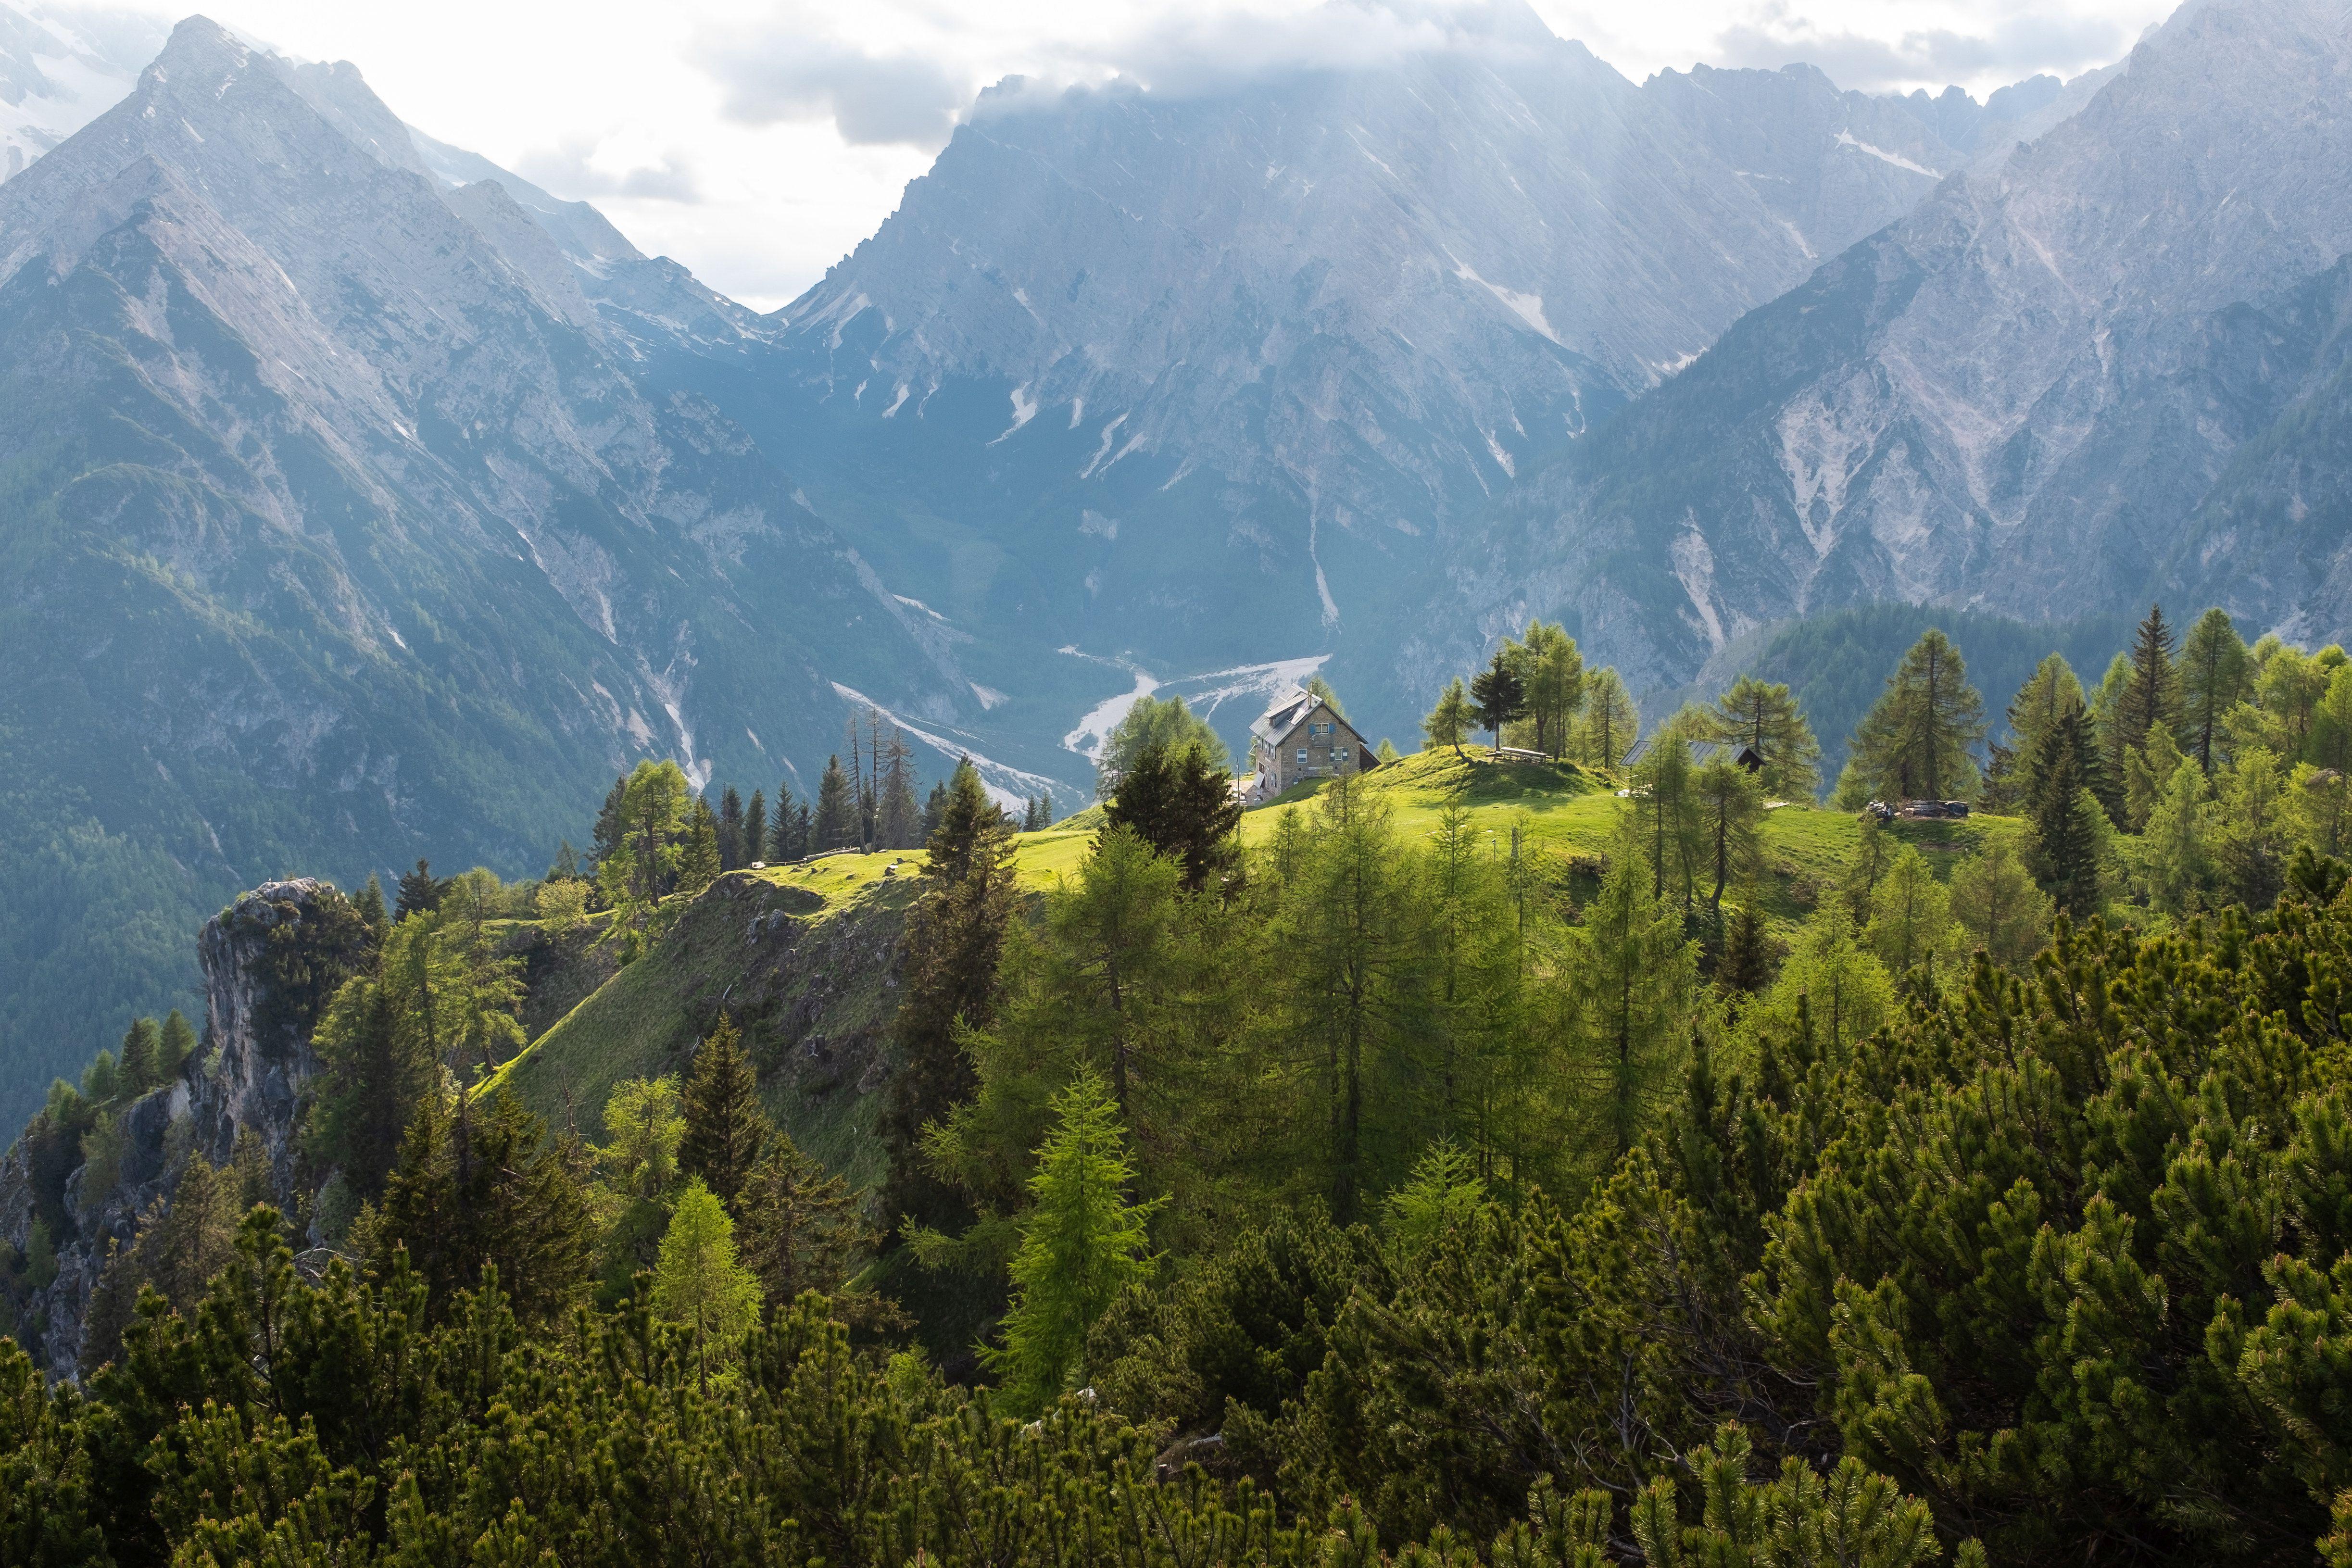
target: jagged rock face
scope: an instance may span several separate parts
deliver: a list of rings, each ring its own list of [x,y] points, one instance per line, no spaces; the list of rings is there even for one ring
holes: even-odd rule
[[[0,469],[10,476],[0,531],[11,568],[0,601],[5,789],[75,814],[31,833],[73,862],[63,867],[0,855],[0,951],[27,956],[0,977],[0,1113],[18,1120],[50,1071],[70,1071],[156,998],[154,977],[98,917],[28,920],[25,877],[148,887],[181,931],[257,876],[294,866],[358,879],[423,854],[518,874],[542,867],[560,832],[579,833],[616,771],[656,755],[751,785],[822,765],[841,724],[836,682],[890,704],[956,713],[972,695],[907,628],[915,619],[707,400],[639,385],[635,343],[604,324],[578,261],[599,259],[633,312],[675,319],[696,298],[668,268],[602,241],[589,215],[530,211],[495,181],[452,190],[350,67],[289,67],[198,19],[183,24],[129,98],[0,188]],[[47,973],[52,951],[76,956],[37,1008],[9,994],[15,977]]]
[[[1760,622],[1872,599],[1962,603],[2039,619],[2124,609],[2158,594],[2220,597],[2257,630],[2279,624],[2326,638],[2352,629],[2339,556],[2347,517],[2308,507],[2330,489],[2294,479],[2335,438],[2315,410],[2336,405],[2340,289],[2327,277],[2352,244],[2352,120],[2338,110],[2352,88],[2352,13],[2338,0],[2241,0],[2183,10],[2079,114],[1987,171],[1950,179],[1921,210],[1835,259],[1796,290],[1741,320],[1706,357],[1517,497],[1486,554],[1456,576],[1456,612],[1493,624],[1532,609],[1565,608],[1595,651],[1664,685],[1685,680],[1711,651]],[[2268,478],[2244,477],[2272,500],[2235,499],[2224,480],[2242,453],[2263,451]]]
[[[302,953],[341,901],[328,884],[308,878],[263,883],[205,924],[197,941],[207,1001],[203,1042],[176,1080],[121,1109],[122,1148],[116,1177],[102,1193],[87,1190],[91,1167],[76,1161],[59,1194],[71,1233],[54,1238],[58,1275],[19,1314],[20,1323],[44,1322],[36,1353],[53,1378],[72,1377],[79,1364],[83,1321],[111,1242],[127,1248],[151,1206],[167,1199],[192,1152],[226,1166],[242,1134],[257,1135],[270,1157],[278,1203],[292,1212],[295,1143],[301,1091],[319,1065],[309,1043],[317,1011],[314,998],[289,996],[278,980],[285,953]],[[43,1150],[30,1133],[0,1158],[0,1238],[22,1253],[43,1207]]]
[[[291,952],[305,946],[306,925],[319,922],[321,901],[341,897],[323,882],[304,878],[265,883],[242,896],[204,925],[196,945],[206,987],[205,1059],[190,1077],[195,1146],[217,1166],[228,1162],[241,1130],[258,1134],[270,1159],[280,1202],[291,1200],[297,1108],[302,1087],[320,1066],[309,1040],[317,1021],[316,1008],[286,997],[276,977],[272,939]]]

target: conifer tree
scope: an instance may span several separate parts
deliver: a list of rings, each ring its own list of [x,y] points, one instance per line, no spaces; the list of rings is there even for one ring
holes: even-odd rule
[[[1726,891],[1746,892],[1755,886],[1763,874],[1762,827],[1765,816],[1762,787],[1759,778],[1720,753],[1696,770],[1692,785],[1706,844],[1706,872],[1712,882],[1707,903],[1711,915],[1719,917]]]
[[[700,1181],[733,1212],[739,1212],[736,1202],[773,1130],[759,1100],[756,1076],[733,1020],[722,1010],[712,1031],[698,1046],[683,1095],[684,1132],[678,1153],[679,1169]]]
[[[1931,627],[1907,653],[1853,737],[1853,749],[1857,776],[1864,788],[1885,800],[1946,799],[1973,786],[1976,771],[1969,750],[1985,733],[1981,699],[1967,679],[1964,660],[1942,631]]]
[[[1983,803],[1987,810],[2005,813],[2016,810],[2035,793],[2035,768],[2043,736],[2067,713],[2083,711],[2086,702],[2079,681],[2063,656],[2054,653],[2045,656],[2007,706],[2006,718],[2011,733],[2007,766],[1989,774]]]
[[[431,875],[428,861],[420,857],[412,872],[399,878],[395,919],[405,919],[413,915],[431,912],[438,908],[446,886]]]
[[[744,808],[739,793],[731,784],[724,788],[715,826],[717,862],[720,871],[732,871],[741,868],[757,855],[744,852]]]
[[[1571,956],[1564,969],[1576,1074],[1589,1089],[1586,1103],[1597,1110],[1598,1153],[1612,1161],[1633,1147],[1675,1082],[1686,1040],[1686,1026],[1696,972],[1695,951],[1683,936],[1681,916],[1657,898],[1644,833],[1629,814],[1612,847],[1609,871],[1580,928],[1571,933]]]
[[[1685,915],[1693,912],[1708,857],[1707,828],[1687,745],[1680,734],[1666,732],[1654,737],[1635,771],[1632,819],[1638,824],[1645,866],[1651,875],[1653,897],[1670,903]]]
[[[1932,984],[1937,961],[1948,958],[1955,946],[1949,894],[1936,880],[1924,857],[1910,844],[1900,844],[1874,894],[1865,940],[1893,975],[1902,977],[1916,967],[1926,967]]]
[[[807,851],[798,828],[799,805],[788,783],[780,781],[773,806],[766,857],[771,862],[786,863],[801,858]]]
[[[593,828],[591,854],[595,869],[600,870],[621,848],[630,831],[626,808],[629,775],[619,775],[603,802]]]
[[[402,1135],[413,1107],[438,1082],[439,1065],[426,1047],[421,1020],[411,1014],[404,983],[415,975],[413,946],[431,941],[421,928],[405,925],[395,930],[378,975],[355,977],[341,988],[317,1029],[311,1042],[323,1068],[311,1091],[304,1134],[305,1147],[320,1166],[341,1169],[348,1187],[363,1198],[373,1198],[398,1156]]]
[[[1763,764],[1759,779],[1764,790],[1780,798],[1810,800],[1820,791],[1820,747],[1787,685],[1768,683],[1751,674],[1743,674],[1717,699],[1707,737],[1754,749]]]
[[[1214,767],[1203,750],[1192,746],[1173,757],[1156,745],[1146,747],[1130,764],[1105,808],[1106,823],[1133,831],[1154,850],[1180,862],[1186,890],[1198,893],[1238,863],[1241,805],[1233,796],[1230,776]]]
[[[2098,824],[2085,812],[2084,801],[2097,800],[2101,760],[2090,737],[2088,715],[2076,712],[2063,715],[2044,736],[2034,764],[2035,791],[2027,804],[2035,841],[2033,862],[2037,880],[2063,910],[2078,920],[2094,912],[2101,903],[2099,855],[2102,841]]]
[[[915,776],[912,753],[900,731],[891,725],[884,735],[877,813],[877,847],[897,850],[916,848],[921,840],[921,813],[915,789]]]
[[[742,1262],[759,1281],[767,1298],[781,1306],[810,1290],[830,1296],[841,1291],[879,1238],[863,1222],[859,1196],[840,1175],[829,1175],[779,1131],[749,1179],[736,1207],[740,1215],[736,1233]]]
[[[2013,829],[1989,835],[1977,854],[1953,870],[1949,885],[1950,911],[1975,943],[1996,965],[2021,972],[2040,946],[2050,927],[2053,907],[2051,899],[2036,885],[2020,845],[2020,835]]]
[[[255,1207],[274,1202],[276,1186],[272,1164],[257,1131],[249,1127],[240,1127],[234,1141],[231,1164],[228,1172],[234,1194],[234,1212],[239,1220]]]
[[[1526,632],[1519,669],[1526,691],[1526,719],[1533,727],[1534,748],[1556,759],[1567,752],[1575,718],[1583,704],[1585,674],[1581,653],[1562,627],[1532,619]]]
[[[733,1223],[720,1202],[698,1179],[689,1179],[676,1206],[661,1244],[651,1303],[658,1316],[684,1325],[688,1332],[699,1384],[707,1394],[712,1368],[730,1361],[737,1345],[756,1322],[761,1295],[757,1279],[737,1260]]]
[[[1394,1151],[1368,1145],[1367,1126],[1379,1127],[1383,1091],[1407,1074],[1421,1040],[1428,999],[1420,981],[1427,933],[1414,865],[1400,850],[1389,804],[1344,774],[1322,790],[1314,802],[1300,862],[1290,876],[1269,936],[1269,951],[1280,954],[1274,997],[1277,1030],[1322,1103],[1310,1123],[1324,1137],[1320,1162],[1328,1174],[1331,1213],[1340,1223],[1354,1223],[1391,1171],[1382,1168]]]
[[[1192,713],[1182,697],[1156,698],[1148,695],[1137,699],[1106,737],[1097,766],[1097,794],[1105,800],[1116,792],[1128,768],[1149,747],[1157,745],[1169,756],[1180,755],[1185,747],[1197,745],[1206,755],[1213,768],[1224,768],[1231,760],[1223,740],[1206,720]]]
[[[614,1085],[605,1103],[602,1118],[608,1142],[593,1152],[598,1165],[611,1175],[615,1190],[635,1200],[653,1202],[665,1198],[679,1175],[679,1155],[687,1126],[677,1081],[667,1076],[652,1079],[627,1079]]]
[[[2223,722],[2249,692],[2249,661],[2247,651],[2229,615],[2218,607],[2210,609],[2193,624],[2183,645],[2180,664],[2184,744],[2209,779],[2222,759],[2228,739]]]
[[[2209,800],[2209,780],[2188,759],[2182,758],[2150,803],[2141,832],[2126,849],[2153,906],[2177,915],[2195,907],[2213,878],[2211,846],[2215,809]]]
[[[179,1009],[173,1009],[167,1015],[163,1025],[158,1058],[159,1070],[163,1082],[168,1082],[181,1073],[188,1061],[194,1056],[198,1042],[195,1031]]]
[[[1037,1170],[1028,1185],[1033,1205],[1020,1220],[1021,1243],[1010,1267],[1015,1299],[1002,1325],[1003,1345],[984,1351],[983,1361],[1003,1377],[1004,1406],[1016,1415],[1035,1414],[1070,1385],[1081,1364],[1087,1334],[1103,1313],[1129,1286],[1148,1278],[1147,1229],[1162,1200],[1131,1203],[1127,1195],[1135,1175],[1111,1096],[1098,1077],[1081,1075],[1054,1101],[1055,1124],[1040,1152]]]
[[[1428,747],[1450,747],[1459,757],[1463,741],[1470,734],[1474,719],[1474,711],[1467,690],[1460,677],[1455,676],[1442,693],[1435,706],[1423,721],[1423,732]]]
[[[1473,679],[1470,687],[1477,726],[1489,729],[1491,743],[1499,749],[1502,727],[1518,717],[1525,705],[1526,688],[1511,653],[1517,644],[1507,643],[1506,647],[1497,650],[1487,667]]]
[[[496,1267],[499,1287],[523,1322],[541,1325],[558,1321],[588,1281],[595,1249],[593,1219],[568,1147],[549,1143],[543,1123],[503,1091],[489,1099],[485,1113],[478,1114],[464,1097],[453,1102],[427,1093],[413,1115],[381,1204],[362,1215],[353,1239],[379,1275],[391,1273],[400,1251],[426,1286],[436,1316],[454,1306],[457,1293],[476,1288],[486,1267]]]
[[[122,1039],[120,1063],[124,1093],[135,1098],[165,1081],[161,1069],[162,1034],[160,1027],[152,1018],[140,1018],[130,1026]]]
[[[948,802],[948,785],[944,779],[935,783],[925,802],[921,822],[922,841],[927,844],[939,829]]]
[[[2352,663],[2335,667],[2313,714],[2309,736],[2304,749],[2302,760],[2318,768],[2343,774],[2352,771]]]
[[[901,1065],[893,1076],[882,1131],[892,1161],[882,1208],[894,1220],[906,1216],[929,1223],[957,1220],[964,1207],[925,1166],[920,1145],[925,1129],[971,1096],[977,1080],[958,1039],[959,1029],[983,1029],[991,1022],[999,994],[998,961],[1013,906],[1013,837],[967,758],[952,774],[939,828],[928,841],[925,888],[908,915],[904,950],[908,954],[902,1000],[891,1026],[894,1050]]]
[[[1606,666],[1588,675],[1585,693],[1584,716],[1579,728],[1579,758],[1608,770],[1619,767],[1638,738],[1639,714],[1624,682],[1613,668]]]
[[[101,1049],[86,1068],[80,1084],[81,1098],[94,1105],[102,1105],[120,1098],[122,1089],[121,1074],[118,1061],[112,1051]]]
[[[1743,1015],[1742,1022],[1760,1038],[1801,1039],[1804,1050],[1829,1062],[1843,1062],[1856,1042],[1868,1037],[1898,1013],[1895,987],[1884,964],[1861,939],[1847,899],[1825,898],[1807,918],[1779,976],[1762,999]]]
[[[2118,708],[2117,750],[2126,753],[2146,747],[2152,731],[2160,728],[2169,731],[2179,724],[2181,711],[2179,679],[2172,659],[2176,643],[2175,632],[2164,618],[2160,604],[2154,604],[2136,630],[2130,657],[2129,674]]]
[[[683,833],[692,790],[683,771],[674,760],[641,762],[627,777],[619,808],[623,831],[613,849],[600,857],[599,880],[604,894],[614,904],[651,905],[675,888]]]
[[[711,885],[722,871],[722,862],[717,821],[706,800],[697,796],[689,809],[677,863],[677,890],[691,897]]]
[[[742,837],[747,864],[753,861],[770,860],[767,810],[763,793],[755,788],[744,810]]]
[[[1735,912],[1725,936],[1723,956],[1716,973],[1717,983],[1730,993],[1752,996],[1762,991],[1770,984],[1772,959],[1769,941],[1761,917],[1751,903],[1743,903]]]
[[[843,770],[837,754],[830,757],[821,779],[814,819],[812,850],[813,853],[856,846],[860,841],[859,811],[850,779]]]
[[[231,1262],[240,1207],[238,1184],[232,1173],[215,1169],[200,1152],[190,1155],[167,1199],[156,1198],[140,1218],[131,1244],[109,1249],[83,1326],[80,1368],[85,1377],[120,1356],[124,1331],[135,1321],[135,1305],[142,1288],[152,1287],[173,1307],[192,1315],[210,1282]]]
[[[368,930],[373,940],[380,946],[389,932],[392,923],[383,895],[381,881],[377,875],[371,873],[361,891],[352,900],[353,908]]]

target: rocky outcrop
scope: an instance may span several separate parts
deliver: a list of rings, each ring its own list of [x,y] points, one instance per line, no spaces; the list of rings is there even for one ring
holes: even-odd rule
[[[331,948],[345,944],[351,907],[328,883],[307,878],[268,883],[245,894],[204,925],[197,943],[206,991],[205,1021],[199,1047],[174,1081],[110,1112],[119,1135],[100,1161],[82,1158],[81,1138],[64,1139],[44,1115],[0,1159],[0,1239],[20,1258],[34,1249],[33,1228],[42,1226],[55,1256],[55,1277],[12,1300],[16,1332],[53,1378],[75,1376],[81,1353],[83,1322],[111,1244],[130,1246],[142,1217],[168,1197],[192,1153],[226,1166],[243,1133],[256,1135],[270,1159],[278,1202],[290,1205],[299,1106],[302,1087],[319,1065],[309,1045],[322,991],[336,976]]]

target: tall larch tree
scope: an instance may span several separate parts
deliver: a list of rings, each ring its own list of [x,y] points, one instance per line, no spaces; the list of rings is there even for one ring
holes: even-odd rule
[[[1610,869],[1579,927],[1570,932],[1571,952],[1560,967],[1563,1011],[1571,1042],[1569,1054],[1597,1122],[1591,1149],[1605,1162],[1620,1157],[1638,1142],[1656,1110],[1678,1081],[1696,973],[1696,953],[1684,938],[1681,915],[1657,898],[1640,831],[1629,818],[1612,847]]]
[[[2183,746],[2209,778],[2223,757],[2227,740],[2224,719],[2250,693],[2248,652],[2229,614],[2218,607],[2207,610],[2190,628],[2182,648],[2179,667],[2183,713]]]
[[[1973,785],[1977,771],[1969,751],[1987,730],[1980,696],[1968,680],[1961,653],[1941,630],[1930,628],[1906,653],[1883,694],[1856,731],[1853,747],[1859,779],[1868,791],[1891,799],[1946,799]]]
[[[1765,790],[1778,797],[1808,800],[1819,792],[1821,748],[1789,686],[1744,674],[1718,699],[1713,714],[1713,738],[1752,748],[1764,764],[1759,779]]]
[[[1638,738],[1639,712],[1624,682],[1613,667],[1605,666],[1587,676],[1583,717],[1578,727],[1578,758],[1607,770],[1619,767]]]
[[[724,870],[718,821],[706,800],[697,796],[688,810],[687,822],[679,850],[676,885],[678,891],[690,896],[709,887]]]
[[[1430,747],[1449,747],[1459,757],[1464,740],[1470,735],[1475,720],[1475,710],[1464,681],[1457,675],[1450,681],[1423,725],[1425,742]]]
[[[1079,1371],[1088,1333],[1118,1297],[1149,1275],[1148,1225],[1160,1202],[1133,1202],[1128,1195],[1135,1176],[1115,1106],[1101,1080],[1089,1073],[1077,1078],[1055,1102],[1055,1124],[1040,1152],[1038,1169],[1030,1183],[1031,1207],[1020,1220],[1021,1244],[1009,1267],[1015,1297],[1003,1322],[1003,1345],[984,1352],[983,1360],[1003,1377],[1005,1405],[1016,1416],[1033,1415],[1054,1402]]]

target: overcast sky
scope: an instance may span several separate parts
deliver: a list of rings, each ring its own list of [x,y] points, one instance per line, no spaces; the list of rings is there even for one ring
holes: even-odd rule
[[[946,140],[975,90],[1007,74],[1088,82],[1120,73],[1167,89],[1261,59],[1368,53],[1445,28],[1447,0],[1352,0],[1382,11],[1335,28],[1301,0],[212,0],[206,14],[299,57],[352,60],[396,112],[429,133],[511,167],[559,194],[595,201],[645,251],[673,256],[719,289],[765,308],[788,301],[876,227]],[[2067,77],[2116,58],[2171,5],[2156,0],[1531,0],[1553,32],[1582,42],[1633,80],[1696,62],[1773,68],[1801,58],[1821,66],[1842,86],[1885,91],[1956,83],[1978,95],[2042,70]]]

